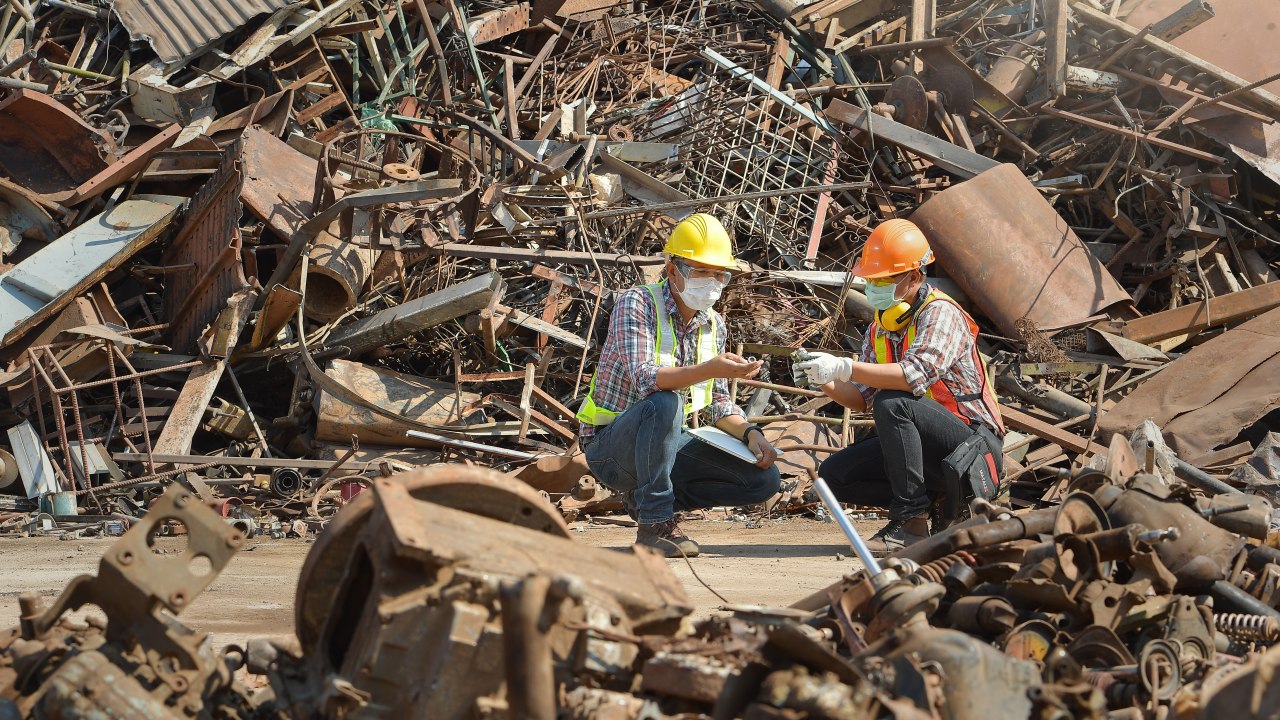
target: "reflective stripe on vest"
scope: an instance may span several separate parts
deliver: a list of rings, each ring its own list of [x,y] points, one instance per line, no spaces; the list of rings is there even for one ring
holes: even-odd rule
[[[667,313],[661,296],[662,283],[643,286],[649,293],[653,301],[657,323],[655,357],[657,367],[676,367],[676,341],[672,316]],[[605,409],[594,402],[595,376],[593,375],[587,395],[576,417],[583,423],[598,426],[610,424],[622,412]],[[709,310],[709,323],[698,331],[696,354],[698,363],[706,362],[717,354],[715,313]],[[690,400],[685,406],[685,415],[689,416],[711,405],[714,379],[690,386]]]
[[[932,289],[916,311],[906,331],[905,347],[910,347],[916,336],[918,318],[929,303],[938,300],[949,302],[961,311],[967,322],[973,342],[973,360],[983,373],[981,393],[969,395],[956,395],[945,381],[940,378],[926,390],[926,396],[933,399],[965,422],[981,420],[977,418],[967,418],[960,409],[960,403],[980,400],[997,423],[1000,435],[1005,431],[998,403],[993,392],[988,367],[977,348],[978,327],[971,317],[951,298],[937,289]],[[877,363],[883,364],[897,362],[886,332],[881,331],[878,322],[873,321],[870,331],[873,335],[873,346]]]

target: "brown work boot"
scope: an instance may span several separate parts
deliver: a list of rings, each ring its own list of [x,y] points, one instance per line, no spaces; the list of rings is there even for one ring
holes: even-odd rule
[[[873,556],[879,558],[887,556],[919,541],[929,536],[929,519],[927,515],[903,520],[892,520],[870,539],[867,544]]]
[[[700,552],[700,547],[696,542],[686,536],[675,519],[671,519],[663,522],[651,524],[639,524],[638,529],[636,543],[656,550],[668,558],[684,556],[689,557],[697,557]]]

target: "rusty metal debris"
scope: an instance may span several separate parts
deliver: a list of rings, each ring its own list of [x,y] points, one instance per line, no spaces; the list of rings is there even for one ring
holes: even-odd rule
[[[567,588],[549,567],[507,567],[509,586],[432,586],[456,605],[447,620],[406,609],[401,622],[430,621],[480,640],[467,664],[550,654],[566,696],[550,698],[576,717],[659,717],[677,702],[724,718],[977,713],[998,695],[955,695],[938,711],[941,686],[986,688],[994,672],[1025,691],[1007,702],[1048,716],[1180,711],[1183,687],[1207,708],[1233,708],[1271,660],[1222,661],[1218,640],[1272,642],[1272,623],[1220,616],[1276,607],[1268,545],[1253,497],[1275,498],[1276,326],[1280,303],[1280,86],[1273,4],[1191,0],[769,0],[696,3],[601,0],[338,0],[187,3],[174,0],[10,0],[0,12],[0,379],[8,400],[0,414],[0,535],[118,535],[131,526],[164,530],[150,503],[182,494],[220,507],[221,522],[245,536],[318,536],[318,544],[367,542],[367,562],[483,563],[466,553],[432,560],[399,522],[487,514],[387,484],[388,475],[459,460],[491,467],[550,499],[555,511],[520,494],[550,526],[623,511],[622,501],[592,477],[576,445],[577,418],[617,292],[655,277],[667,231],[690,212],[712,212],[724,221],[745,264],[720,303],[737,350],[766,360],[761,378],[733,382],[734,397],[785,453],[782,493],[750,513],[832,517],[812,488],[819,460],[873,429],[817,392],[780,384],[796,347],[855,352],[871,316],[860,281],[846,272],[872,227],[888,218],[912,218],[937,247],[937,283],[979,320],[1005,414],[1005,510],[980,510],[989,538],[950,548],[967,559],[933,571],[895,570],[952,610],[880,642],[875,661],[859,662],[859,627],[881,615],[865,582],[848,580],[825,623],[750,611],[678,639],[640,610],[681,605],[647,559],[618,561],[663,587],[644,602],[593,586]],[[253,706],[191,636],[173,634],[179,665],[137,654],[173,630],[137,613],[163,598],[126,609],[140,645],[70,659],[44,702],[82,702],[83,682],[123,671],[158,714]],[[279,708],[306,701],[338,715],[428,675],[392,678],[384,688],[344,675],[361,657],[309,669],[257,645],[241,661],[279,674]],[[545,676],[486,687],[472,698],[439,698],[482,717],[546,715]],[[1204,517],[1223,527],[1213,550],[1167,556]],[[1201,508],[1185,488],[1129,482],[1146,461],[1215,499]],[[1084,467],[1103,467],[1124,496],[1160,502],[1125,516]],[[1052,516],[1115,526],[1010,531],[1016,518]],[[1211,609],[1166,573],[1223,582]],[[336,641],[300,591],[299,633]],[[579,666],[562,666],[570,638],[583,638]],[[1123,465],[1129,436],[1140,437],[1133,466]],[[9,652],[42,667],[35,645]],[[490,617],[497,596],[521,610]],[[953,669],[959,655],[995,670]],[[1043,603],[1043,618],[1024,612],[1027,597]],[[516,503],[507,485],[486,502]],[[1154,537],[1169,521],[1184,538]]]
[[[278,717],[751,718],[1219,717],[1222,707],[1241,708],[1242,717],[1267,717],[1274,706],[1258,703],[1280,642],[1280,554],[1273,546],[1271,503],[1245,494],[1207,495],[1163,472],[1151,456],[1141,467],[1126,438],[1117,438],[1105,460],[1067,476],[1071,490],[1057,506],[1021,511],[980,501],[970,519],[784,608],[729,606],[725,615],[690,624],[688,599],[663,559],[643,547],[623,554],[574,542],[557,509],[526,484],[488,469],[445,464],[376,480],[332,522],[305,559],[295,598],[296,645],[257,638],[213,652],[205,635],[159,613],[180,613],[219,574],[246,537],[186,488],[171,486],[147,516],[105,553],[97,576],[78,577],[50,608],[37,596],[22,596],[21,625],[0,636],[0,709],[16,717],[62,717],[111,713],[142,717]],[[187,548],[174,556],[154,554],[149,543],[170,524],[187,529]],[[66,614],[89,602],[102,607],[107,620],[82,624]]]

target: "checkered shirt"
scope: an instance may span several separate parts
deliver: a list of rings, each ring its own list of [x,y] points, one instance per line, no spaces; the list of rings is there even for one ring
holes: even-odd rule
[[[598,363],[595,378],[594,402],[601,408],[621,412],[651,394],[660,390],[657,385],[657,317],[649,291],[643,287],[635,287],[620,293],[612,311],[608,333]],[[677,364],[682,367],[697,364],[698,330],[711,321],[714,313],[716,333],[715,344],[718,353],[724,352],[726,337],[724,319],[713,310],[698,312],[688,324],[682,324],[675,299],[665,281],[661,286],[660,296],[671,321],[676,342],[675,355]],[[730,415],[746,416],[744,412],[734,404],[729,394],[727,381],[722,378],[713,381],[712,403],[707,408],[713,424]],[[585,444],[597,430],[595,426],[583,422],[580,431],[580,440]],[[687,389],[680,392],[688,403]]]

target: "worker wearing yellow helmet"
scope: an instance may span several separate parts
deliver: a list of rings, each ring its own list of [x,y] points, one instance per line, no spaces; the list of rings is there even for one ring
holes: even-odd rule
[[[579,441],[592,472],[602,484],[620,493],[638,525],[637,542],[669,555],[698,555],[698,544],[685,535],[675,519],[675,511],[726,505],[737,506],[762,502],[777,492],[779,481],[775,451],[758,427],[749,423],[728,392],[726,379],[755,377],[762,365],[724,351],[726,340],[725,320],[712,308],[738,266],[725,227],[711,214],[695,214],[676,224],[664,248],[667,260],[661,281],[626,290],[616,297],[596,371],[577,417],[581,422]],[[750,462],[696,438],[687,430],[689,418],[704,410],[713,427],[742,442],[756,461]]]
[[[890,522],[868,543],[874,554],[885,555],[926,537],[955,519],[965,498],[978,495],[988,500],[996,494],[1002,462],[1001,437],[1005,434],[999,409],[977,342],[978,325],[955,301],[927,283],[924,270],[934,257],[924,233],[910,221],[894,218],[875,227],[852,274],[865,279],[865,293],[877,314],[863,341],[859,359],[809,352],[794,366],[797,382],[807,381],[844,406],[859,412],[872,410],[877,434],[830,456],[818,470],[841,502],[888,507]]]

